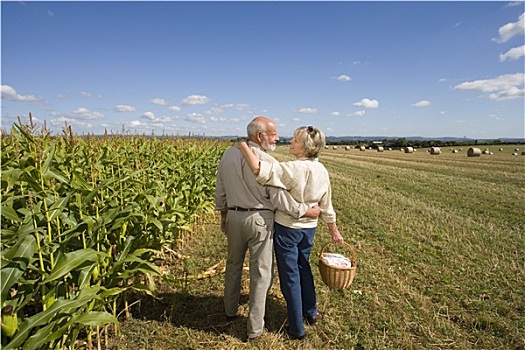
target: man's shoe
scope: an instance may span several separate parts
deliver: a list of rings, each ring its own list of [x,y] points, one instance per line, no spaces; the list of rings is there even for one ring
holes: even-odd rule
[[[309,316],[305,317],[306,323],[310,325],[314,325],[319,321],[323,320],[323,315],[319,313],[318,313],[314,316]]]
[[[262,335],[260,335],[252,338],[248,337],[247,340],[247,342],[253,342],[261,338]]]
[[[237,319],[238,317],[238,315],[230,316],[226,315],[226,319],[229,321],[233,321]]]

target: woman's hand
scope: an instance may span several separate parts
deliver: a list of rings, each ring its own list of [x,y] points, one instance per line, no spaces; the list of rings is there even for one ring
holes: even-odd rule
[[[249,147],[247,143],[247,140],[243,139],[242,139],[238,141],[235,146],[239,149],[244,149],[242,148],[249,149]]]
[[[335,222],[333,223],[329,223],[328,225],[328,229],[331,236],[332,242],[333,243],[338,245],[342,245],[344,244],[344,240],[337,227],[336,223]]]

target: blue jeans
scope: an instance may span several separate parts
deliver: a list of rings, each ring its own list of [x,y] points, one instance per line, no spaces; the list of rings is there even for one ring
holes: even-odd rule
[[[297,229],[288,228],[275,222],[274,247],[280,282],[281,290],[286,301],[289,326],[289,333],[295,336],[301,336],[305,334],[305,330],[303,322],[303,317],[314,317],[317,313],[317,308],[314,282],[309,260],[310,253],[313,245],[314,235],[317,228]]]

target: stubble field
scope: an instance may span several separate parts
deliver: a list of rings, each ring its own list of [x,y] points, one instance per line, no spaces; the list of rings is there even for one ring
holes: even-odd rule
[[[256,342],[245,344],[248,284],[246,272],[239,320],[225,320],[222,306],[223,274],[226,241],[219,229],[219,215],[209,215],[194,227],[194,232],[183,240],[177,255],[168,256],[164,267],[166,281],[161,284],[158,299],[142,298],[132,305],[132,317],[120,323],[121,335],[110,338],[111,349],[463,349],[525,349],[525,187],[525,156],[521,156],[522,146],[489,146],[493,154],[471,158],[466,155],[468,146],[456,154],[446,148],[441,155],[429,155],[424,148],[410,154],[394,151],[327,149],[319,157],[331,174],[334,206],[338,215],[338,225],[347,242],[354,247],[358,265],[357,277],[349,288],[342,291],[332,290],[323,284],[316,267],[318,252],[329,237],[323,224],[319,225],[311,260],[315,274],[319,308],[325,315],[325,320],[315,326],[307,326],[308,337],[300,342],[286,339],[282,332],[286,317],[285,303],[276,278],[269,295],[267,306],[267,332]],[[279,160],[291,159],[285,146],[275,152]],[[515,147],[520,147],[519,156],[512,155]]]

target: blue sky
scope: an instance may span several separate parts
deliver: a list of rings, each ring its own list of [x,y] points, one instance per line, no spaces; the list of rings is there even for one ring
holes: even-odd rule
[[[169,2],[23,2],[1,1],[1,39],[2,128],[8,131],[19,115],[26,121],[29,112],[55,134],[60,134],[66,122],[78,134],[114,132],[179,135],[193,134],[210,136],[245,135],[246,125],[254,116],[264,115],[277,121],[280,136],[291,136],[295,127],[312,124],[330,136],[465,137],[478,139],[512,137],[525,137],[524,84],[525,2],[450,1],[440,2],[357,2],[351,1],[321,2]]]

